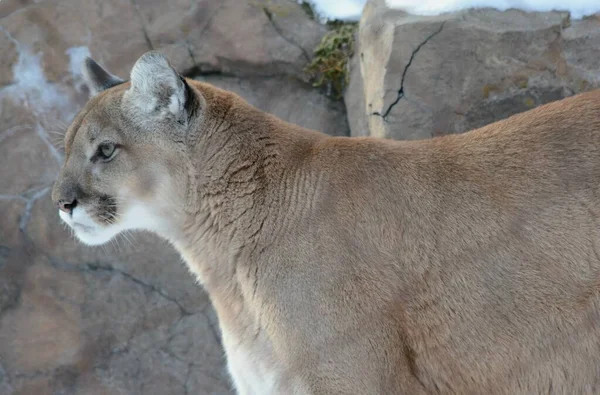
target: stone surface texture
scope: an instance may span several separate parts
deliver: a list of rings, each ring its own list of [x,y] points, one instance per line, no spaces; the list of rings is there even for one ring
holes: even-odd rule
[[[541,13],[528,13],[517,10],[502,12],[491,9],[468,10],[436,16],[415,16],[387,8],[383,0],[372,0],[367,3],[361,18],[358,35],[358,48],[351,62],[351,82],[345,96],[352,136],[367,135],[400,139],[417,139],[467,131],[549,102],[584,91],[600,87],[600,14],[577,20],[571,20],[568,13],[555,12]]]

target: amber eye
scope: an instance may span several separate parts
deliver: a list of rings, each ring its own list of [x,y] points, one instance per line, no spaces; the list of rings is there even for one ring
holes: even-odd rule
[[[103,143],[99,145],[97,152],[97,156],[102,159],[106,160],[110,159],[113,155],[115,151],[115,144],[107,142],[108,143]]]

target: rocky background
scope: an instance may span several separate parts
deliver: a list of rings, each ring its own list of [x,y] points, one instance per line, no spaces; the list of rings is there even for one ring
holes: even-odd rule
[[[61,135],[88,95],[81,79],[80,63],[89,54],[114,73],[125,78],[139,55],[153,48],[164,52],[180,72],[237,92],[258,107],[291,122],[332,134],[413,139],[463,132],[553,100],[600,87],[600,15],[572,21],[566,13],[526,13],[519,11],[473,10],[433,17],[418,17],[387,9],[382,0],[367,3],[356,36],[355,52],[349,63],[349,84],[342,101],[331,98],[311,86],[303,69],[313,56],[313,50],[331,27],[318,23],[297,1],[287,0],[4,0],[0,1],[0,343],[0,394],[231,394],[219,340],[218,325],[205,292],[195,284],[181,260],[167,244],[148,234],[135,234],[103,248],[80,247],[61,224],[48,194],[63,158]]]

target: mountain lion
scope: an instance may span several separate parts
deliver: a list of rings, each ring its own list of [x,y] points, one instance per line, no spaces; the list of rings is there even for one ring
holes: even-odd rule
[[[600,394],[600,90],[576,95],[467,133],[417,141],[333,137],[284,122],[253,107],[231,92],[181,77],[161,54],[150,52],[138,59],[126,83],[88,59],[83,70],[93,96],[69,127],[65,137],[66,159],[52,194],[62,220],[73,228],[78,239],[91,246],[105,243],[126,229],[151,230],[171,242],[209,293],[219,318],[231,378],[238,394]]]

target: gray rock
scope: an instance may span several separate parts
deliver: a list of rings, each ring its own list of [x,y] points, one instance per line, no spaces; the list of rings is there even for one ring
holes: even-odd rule
[[[326,31],[326,27],[309,18],[300,5],[295,0],[236,0],[202,1],[177,0],[166,2],[157,0],[135,1],[109,0],[100,4],[94,1],[65,0],[26,5],[22,0],[3,0],[0,12],[4,37],[0,37],[0,48],[5,56],[1,60],[0,86],[9,82],[10,68],[17,60],[13,42],[8,36],[34,53],[40,53],[46,76],[52,82],[63,81],[69,74],[69,62],[68,49],[76,47],[85,47],[101,63],[117,75],[126,77],[132,65],[141,53],[153,49],[163,52],[171,59],[175,68],[182,72],[203,71],[219,71],[241,75],[286,75],[301,76],[303,67],[312,56],[312,51]]]
[[[416,139],[463,132],[491,123],[542,104],[600,86],[600,15],[571,22],[568,14],[558,12],[530,13],[514,10],[503,12],[491,9],[470,10],[431,17],[409,15],[400,11],[387,9],[383,0],[375,0],[368,3],[362,16],[358,36],[358,47],[351,65],[351,82],[345,96],[352,135],[369,135],[402,139]]]
[[[252,105],[266,112],[273,114],[286,121],[311,129],[320,131],[335,136],[349,136],[349,128],[344,103],[340,101],[333,101],[317,91],[307,84],[302,82],[295,78],[283,76],[279,77],[257,77],[243,78],[215,75],[211,76],[198,77],[197,79],[231,91],[237,93]]]

